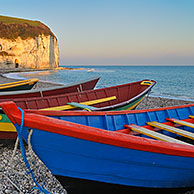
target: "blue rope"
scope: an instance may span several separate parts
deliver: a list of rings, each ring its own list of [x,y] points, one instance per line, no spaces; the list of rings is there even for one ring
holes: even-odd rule
[[[27,169],[26,174],[31,174],[33,180],[37,186],[38,187],[33,187],[33,189],[38,189],[40,194],[42,192],[46,194],[52,194],[45,189],[44,188],[44,183],[41,187],[41,185],[39,185],[34,176],[33,170],[31,168],[27,159],[25,150],[23,142],[22,133],[24,121],[24,111],[20,108],[18,106],[18,108],[21,112],[21,122],[20,127],[18,130],[17,127],[16,127],[19,140],[20,146],[22,157],[24,161],[25,165],[28,170]]]

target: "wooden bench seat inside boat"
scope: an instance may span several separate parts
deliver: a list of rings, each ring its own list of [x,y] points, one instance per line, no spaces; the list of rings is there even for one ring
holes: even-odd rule
[[[188,126],[186,127],[194,128],[194,124],[186,121],[176,119],[172,118],[166,118],[166,120],[174,123],[179,124],[183,126]]]
[[[147,124],[153,127],[160,128],[158,129],[169,131],[169,132],[177,134],[191,139],[194,139],[194,133],[184,130],[171,126],[161,123],[154,121],[152,122],[147,122]]]
[[[145,135],[153,138],[159,140],[167,142],[175,143],[189,145],[192,145],[187,143],[176,139],[160,133],[147,129],[144,127],[139,126],[132,124],[130,125],[126,125],[124,126],[134,131]]]
[[[189,119],[190,118],[194,119],[194,115],[189,115]]]

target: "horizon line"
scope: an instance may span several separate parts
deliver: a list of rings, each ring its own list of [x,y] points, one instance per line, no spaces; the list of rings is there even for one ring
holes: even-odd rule
[[[62,63],[58,65],[61,66],[61,65],[64,66],[64,65],[67,66],[194,66],[194,64],[90,64],[92,63],[88,64],[75,64],[77,63],[73,64],[68,64]]]

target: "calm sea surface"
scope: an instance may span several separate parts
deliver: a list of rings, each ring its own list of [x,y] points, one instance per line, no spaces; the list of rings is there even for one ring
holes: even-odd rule
[[[92,71],[82,70],[70,70],[50,71],[38,73],[39,72],[32,73],[12,74],[13,77],[17,76],[21,76],[27,78],[33,77],[38,78],[42,80],[58,82],[63,83],[68,83],[86,79],[92,77],[96,76],[100,76],[101,78],[98,84],[97,83],[97,88],[111,86],[131,82],[137,81],[145,79],[154,79],[157,83],[152,90],[151,95],[154,96],[158,96],[172,98],[185,99],[189,99],[194,100],[194,66],[70,66],[75,68],[83,67],[91,70]]]

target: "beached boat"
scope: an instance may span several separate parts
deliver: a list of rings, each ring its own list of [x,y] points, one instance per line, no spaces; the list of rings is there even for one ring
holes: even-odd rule
[[[31,144],[34,151],[38,156],[62,184],[64,187],[68,187],[68,178],[74,182],[74,187],[80,187],[75,182],[81,183],[82,189],[86,180],[86,188],[89,188],[88,183],[104,183],[111,185],[130,186],[148,188],[185,188],[194,186],[194,146],[179,139],[183,136],[186,139],[194,140],[193,126],[194,128],[194,105],[187,105],[146,110],[97,112],[77,111],[45,111],[46,116],[28,112],[24,112],[24,116],[13,102],[3,102],[0,105],[6,114],[16,127],[20,137],[22,136],[26,141],[30,130],[32,130],[31,139]]]
[[[0,99],[2,99],[1,101],[5,99],[11,99],[22,98],[41,97],[51,96],[54,95],[65,94],[69,93],[82,91],[89,90],[93,89],[96,85],[99,79],[99,77],[95,77],[93,78],[92,78],[73,83],[47,88],[41,88],[30,90],[23,91],[5,92],[1,92],[0,95]]]
[[[27,98],[17,99],[12,99],[18,106],[24,109],[34,109],[55,110],[65,110],[73,108],[78,108],[82,106],[87,109],[91,109],[96,111],[113,110],[131,110],[136,108],[136,107],[150,91],[156,82],[152,80],[144,80],[110,87],[97,89],[72,93],[59,95],[44,97]],[[0,101],[5,101],[5,99],[1,99]],[[66,106],[68,102],[69,106]]]
[[[30,79],[19,81],[6,83],[4,84],[0,84],[0,92],[13,91],[28,90],[32,89],[32,88],[38,81],[38,79],[32,78],[34,79]]]
[[[141,102],[146,95],[156,83],[155,81],[145,80],[126,84],[117,86],[99,89],[80,92],[62,95],[55,96],[41,97],[31,98],[11,99],[20,107],[26,109],[34,109],[55,110],[74,110],[79,107],[88,110],[96,111],[103,110],[128,110],[135,109],[137,105]],[[16,139],[16,129],[10,121],[2,111],[0,113],[1,120],[0,118],[0,139]],[[4,100],[0,98],[0,101],[8,101],[9,99]]]

